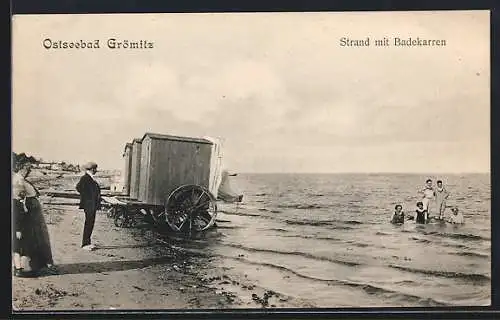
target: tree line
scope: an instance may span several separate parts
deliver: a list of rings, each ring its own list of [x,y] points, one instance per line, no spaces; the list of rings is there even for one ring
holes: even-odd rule
[[[24,163],[28,163],[32,164],[36,168],[41,168],[45,166],[46,169],[55,170],[72,171],[77,172],[81,171],[79,165],[76,165],[62,161],[60,162],[45,162],[43,159],[34,157],[35,156],[28,156],[25,152],[17,153],[13,152],[13,160],[15,163],[19,162]]]

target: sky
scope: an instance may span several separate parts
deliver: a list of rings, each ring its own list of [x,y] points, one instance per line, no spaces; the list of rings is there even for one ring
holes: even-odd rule
[[[411,172],[490,172],[490,41],[489,11],[437,12],[283,13],[104,15],[41,15],[13,16],[13,77],[12,134],[13,150],[49,160],[82,163],[91,160],[108,169],[121,169],[124,164],[122,154],[125,143],[150,132],[197,137],[210,136],[224,139],[224,166],[235,172]],[[444,39],[447,45],[443,47],[374,47],[373,40],[384,37]],[[57,41],[100,40],[101,49],[45,49],[41,43],[47,38]],[[135,41],[146,40],[154,43],[154,49],[108,49],[105,43],[110,38]],[[340,37],[372,40],[370,47],[340,47]]]

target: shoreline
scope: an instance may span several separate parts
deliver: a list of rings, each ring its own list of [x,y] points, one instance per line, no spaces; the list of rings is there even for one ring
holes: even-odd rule
[[[44,215],[49,231],[54,262],[59,274],[43,276],[36,278],[19,278],[12,276],[12,302],[13,312],[33,311],[104,310],[213,309],[294,307],[305,306],[300,302],[265,288],[256,286],[243,275],[229,274],[230,267],[217,268],[211,262],[219,258],[201,250],[191,250],[182,246],[196,241],[179,241],[159,233],[150,225],[146,223],[130,228],[119,228],[114,225],[113,220],[107,217],[104,211],[98,211],[92,238],[98,249],[90,252],[80,248],[81,234],[83,228],[84,214],[71,199],[41,196],[40,201],[44,209]],[[64,184],[64,176],[59,175],[46,185],[52,189],[51,185],[57,185],[59,191]],[[69,180],[73,183],[74,175],[68,175]]]

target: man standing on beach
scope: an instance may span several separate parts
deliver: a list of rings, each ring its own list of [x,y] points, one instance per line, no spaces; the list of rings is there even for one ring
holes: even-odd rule
[[[97,171],[97,164],[93,162],[89,162],[83,166],[86,171],[76,186],[76,189],[80,195],[80,199],[79,208],[84,210],[85,216],[85,220],[82,243],[81,247],[85,250],[94,250],[95,246],[91,242],[91,237],[95,222],[96,212],[100,209],[101,203],[101,194],[99,185],[94,177]]]

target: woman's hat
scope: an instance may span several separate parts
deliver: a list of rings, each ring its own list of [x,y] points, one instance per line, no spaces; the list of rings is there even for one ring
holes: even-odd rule
[[[12,161],[13,169],[14,172],[17,172],[22,169],[26,167],[31,167],[31,163],[28,161],[26,157],[21,157],[13,153]]]
[[[94,162],[89,162],[85,164],[84,163],[83,168],[86,170],[90,170],[98,167],[98,165]]]

